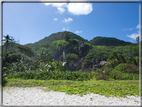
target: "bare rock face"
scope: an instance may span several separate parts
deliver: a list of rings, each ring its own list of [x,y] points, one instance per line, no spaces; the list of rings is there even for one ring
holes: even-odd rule
[[[82,42],[82,44],[78,47],[79,49],[79,53],[77,54],[81,57],[82,57],[86,56],[89,50],[90,49],[92,49],[90,47]]]
[[[102,58],[96,58],[95,62],[96,64],[100,63],[101,59]]]
[[[81,45],[75,44],[77,45],[73,45],[69,44],[64,47],[57,49],[56,50],[53,57],[55,60],[59,60],[63,61],[64,57],[65,59],[66,54],[70,53],[74,53],[74,54],[78,55],[79,58],[75,60],[67,60],[67,69],[71,71],[77,71],[83,68],[84,67],[83,64],[84,58],[87,54],[89,50],[90,49],[92,49],[90,47],[82,42],[82,44]],[[73,48],[76,47],[76,49]]]
[[[93,65],[94,67],[99,68],[103,67],[107,62],[105,61],[101,61],[97,64]]]
[[[83,68],[82,67],[84,59],[84,58],[80,58],[77,60],[67,61],[67,69],[71,71],[78,71]]]
[[[64,47],[61,48],[56,50],[55,55],[54,53],[54,58],[55,60],[59,60],[63,61],[64,57],[65,59],[66,54],[70,53],[74,53],[74,54],[78,55],[79,58],[75,60],[66,60],[67,70],[74,71],[78,71],[80,70],[88,72],[86,71],[91,71],[95,68],[93,67],[99,68],[103,67],[106,62],[107,61],[104,61],[99,57],[95,59],[95,65],[92,64],[94,63],[83,64],[84,58],[87,54],[89,50],[90,49],[91,49],[90,47],[82,42],[83,43],[79,45],[75,44],[77,45],[73,45],[69,44]],[[75,47],[77,48],[74,48]]]

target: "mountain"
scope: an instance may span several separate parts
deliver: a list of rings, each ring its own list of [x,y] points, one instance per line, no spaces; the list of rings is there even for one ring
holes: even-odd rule
[[[60,32],[54,33],[49,36],[44,38],[39,41],[32,44],[31,43],[29,44],[25,44],[28,46],[36,46],[41,44],[50,43],[56,40],[63,40],[65,35],[65,33],[70,36],[70,39],[77,39],[81,41],[88,42],[88,40],[86,40],[78,35],[77,35],[73,33],[68,31],[63,31],[65,32]]]
[[[125,42],[125,41],[114,38],[107,37],[103,37],[97,36],[99,37],[96,37],[91,40],[90,41],[91,44],[93,45],[97,45],[104,46],[102,45],[109,46],[123,46],[133,44],[130,42]]]
[[[65,34],[69,35],[70,37],[70,39],[75,39],[85,42],[91,43],[93,45],[97,45],[104,46],[102,45],[109,46],[123,46],[132,44],[134,43],[129,42],[125,42],[125,41],[114,38],[108,37],[102,37],[98,36],[89,41],[81,37],[80,36],[68,31],[63,31],[65,32],[60,32],[54,33],[50,35],[49,36],[42,39],[37,42],[33,43],[25,44],[28,46],[33,47],[44,44],[51,43],[54,41],[59,40],[63,40],[65,36]]]

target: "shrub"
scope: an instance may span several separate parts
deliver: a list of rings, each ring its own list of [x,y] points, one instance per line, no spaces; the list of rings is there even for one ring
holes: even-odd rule
[[[107,69],[99,69],[95,71],[96,73],[95,77],[97,81],[98,80],[108,80],[109,79],[108,76],[110,71],[111,73],[111,69],[109,68],[105,68]]]
[[[116,70],[117,70],[124,73],[135,73],[139,74],[139,67],[133,64],[122,63],[118,65],[113,69]]]
[[[17,47],[20,51],[20,52],[25,54],[29,56],[30,57],[34,56],[34,52],[31,47],[23,45],[17,45]]]
[[[9,58],[8,63],[15,62],[16,62],[21,59],[21,55],[19,54],[14,53],[8,56],[10,57],[8,58],[8,60]]]
[[[52,44],[58,47],[59,48],[64,47],[70,43],[64,40],[56,40],[55,42],[54,40]]]
[[[120,62],[116,59],[112,59],[114,60],[110,60],[103,66],[106,67],[111,68],[115,68],[115,65],[116,67],[119,63]]]
[[[68,53],[65,58],[67,60],[77,60],[78,58],[79,57],[75,54]]]
[[[52,79],[59,80],[76,80],[80,81],[89,80],[93,78],[94,77],[94,73],[92,71],[91,73],[79,71],[78,72],[74,71],[62,71],[58,70],[50,71],[47,72],[47,70],[41,70],[43,71],[35,70],[37,71],[32,70],[30,71],[24,72],[12,73],[11,73],[6,77],[11,78],[16,78],[27,79],[31,79],[46,80]]]
[[[59,61],[58,61],[54,62],[56,61],[45,63],[44,62],[40,63],[40,68],[38,68],[42,71],[43,70],[49,71],[53,71],[57,69],[61,71],[65,71],[66,69],[66,62],[61,62],[61,60]]]
[[[69,43],[74,45],[78,44],[77,40],[73,39],[71,39],[70,38]]]
[[[113,70],[113,71],[109,73],[109,78],[111,78],[117,80],[138,80],[139,79],[139,75],[138,74],[130,73],[124,73],[117,70]]]
[[[85,58],[83,62],[84,64],[93,63],[95,59],[94,56],[96,55],[92,52],[88,53],[85,57]]]

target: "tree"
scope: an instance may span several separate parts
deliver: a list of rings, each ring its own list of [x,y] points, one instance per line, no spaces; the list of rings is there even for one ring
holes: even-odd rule
[[[6,52],[7,54],[7,50],[9,43],[14,41],[14,40],[11,36],[7,35],[2,37],[6,38],[2,41],[5,41],[4,45],[5,43],[6,45]]]
[[[119,58],[121,63],[126,63],[126,61],[123,55],[119,54],[118,56]]]
[[[113,54],[113,57],[119,61],[120,60],[117,53],[115,52],[111,53]]]
[[[70,38],[70,36],[68,35],[66,31],[65,32],[65,38],[64,36],[65,40],[66,41],[68,42]]]
[[[139,35],[136,39],[137,43],[139,43]]]

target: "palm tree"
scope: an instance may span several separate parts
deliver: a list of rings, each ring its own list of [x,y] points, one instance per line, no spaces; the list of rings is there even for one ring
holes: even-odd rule
[[[2,37],[4,37],[4,40],[2,40],[6,42],[3,44],[6,44],[6,52],[7,54],[7,49],[10,42],[14,40],[10,38],[12,37],[8,35]]]

